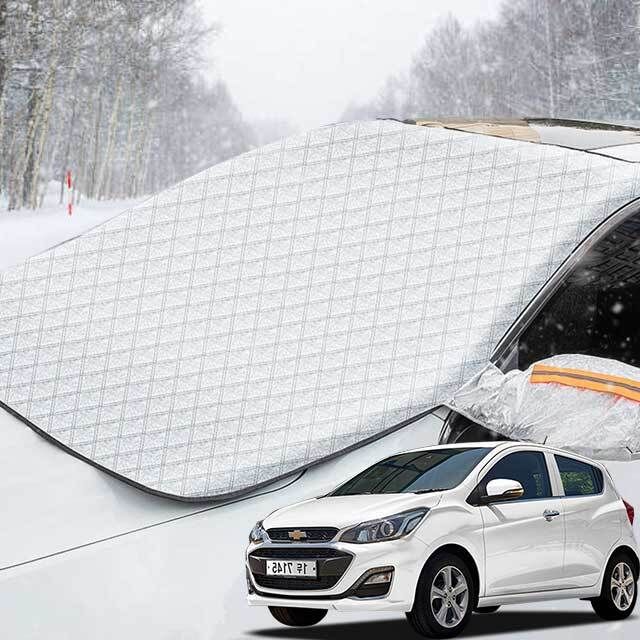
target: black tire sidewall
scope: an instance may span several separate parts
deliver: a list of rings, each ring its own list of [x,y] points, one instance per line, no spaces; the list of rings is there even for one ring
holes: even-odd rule
[[[620,619],[628,617],[634,610],[638,596],[638,573],[636,569],[636,565],[628,555],[624,553],[617,553],[612,556],[608,564],[603,578],[603,582],[600,596],[594,604],[594,608],[597,606],[604,607],[609,610],[610,615]],[[627,610],[621,611],[615,604],[611,592],[611,584],[612,574],[616,565],[621,562],[625,562],[631,569],[635,585],[634,594],[631,606]]]
[[[469,568],[466,562],[456,555],[448,553],[441,553],[428,561],[423,570],[418,583],[414,605],[409,617],[410,621],[416,630],[424,635],[439,638],[449,638],[458,635],[467,625],[476,603],[475,585]],[[432,584],[440,570],[447,566],[452,566],[460,570],[466,579],[469,591],[469,599],[466,612],[461,621],[454,627],[444,627],[436,619],[431,607],[430,596]]]

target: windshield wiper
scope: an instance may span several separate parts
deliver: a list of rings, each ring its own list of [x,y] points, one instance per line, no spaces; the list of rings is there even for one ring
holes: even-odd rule
[[[424,494],[428,493],[444,491],[448,490],[448,488],[433,488],[429,489],[425,489],[414,491],[411,493],[418,494]]]

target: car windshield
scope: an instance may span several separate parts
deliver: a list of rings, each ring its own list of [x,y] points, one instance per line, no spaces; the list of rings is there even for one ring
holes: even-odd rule
[[[470,448],[453,448],[418,451],[400,454],[386,459],[375,464],[342,485],[329,495],[340,496],[366,494],[411,493],[431,492],[450,489],[460,484],[477,464],[490,450],[489,448],[474,447]]]

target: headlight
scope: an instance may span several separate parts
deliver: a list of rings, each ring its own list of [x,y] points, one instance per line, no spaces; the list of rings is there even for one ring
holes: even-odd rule
[[[381,519],[362,523],[345,531],[340,537],[339,541],[360,544],[398,539],[407,535],[415,529],[429,511],[428,507],[404,512]]]
[[[268,540],[268,537],[261,520],[255,524],[249,535],[249,541],[252,543],[257,543],[262,542]]]

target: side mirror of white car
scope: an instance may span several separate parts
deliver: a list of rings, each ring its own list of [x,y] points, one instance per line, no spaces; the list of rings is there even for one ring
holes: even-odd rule
[[[486,494],[481,501],[486,504],[515,500],[521,498],[524,494],[524,489],[519,481],[508,479],[495,479],[488,482],[486,486]]]

